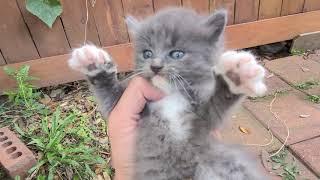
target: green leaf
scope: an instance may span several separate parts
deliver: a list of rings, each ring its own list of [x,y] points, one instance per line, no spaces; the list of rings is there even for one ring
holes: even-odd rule
[[[46,180],[46,176],[42,175],[38,175],[37,178],[37,180]]]
[[[40,168],[41,167],[49,161],[45,160],[42,160],[38,162],[37,163],[37,164],[29,170],[28,171],[29,174],[33,173],[34,171],[38,171]]]
[[[19,72],[18,70],[19,75],[26,76],[30,73],[29,72],[30,66],[24,65],[19,69]]]
[[[53,180],[54,178],[54,176],[56,172],[56,168],[57,164],[55,164],[55,165],[50,167],[49,169],[48,180]]]
[[[41,128],[44,133],[49,134],[48,121],[47,119],[49,118],[46,117],[42,119],[41,124]]]
[[[65,134],[63,131],[59,131],[51,138],[50,136],[50,140],[49,142],[46,146],[46,149],[50,149],[55,147],[60,143],[63,138],[64,138]]]
[[[26,0],[26,9],[31,13],[36,16],[49,26],[51,29],[52,27],[52,25],[58,16],[61,15],[62,11],[62,7],[60,1],[61,0]]]
[[[88,164],[85,164],[85,168],[87,173],[91,175],[91,177],[95,177],[96,175],[91,169]]]
[[[58,127],[58,120],[60,117],[60,110],[61,109],[57,108],[53,115],[51,123],[50,133],[50,137],[55,135],[56,132]]]
[[[12,67],[5,66],[3,69],[6,74],[12,76],[15,74],[15,69],[11,68]]]
[[[29,145],[33,144],[31,145],[36,145],[38,148],[43,149],[45,148],[45,144],[43,142],[41,138],[32,138],[32,141],[27,144]]]
[[[24,131],[15,123],[14,122],[14,127],[15,131],[19,133],[20,135],[25,137],[26,135]]]

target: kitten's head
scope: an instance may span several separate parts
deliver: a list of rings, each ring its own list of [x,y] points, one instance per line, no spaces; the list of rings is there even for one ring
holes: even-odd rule
[[[142,76],[148,78],[161,77],[171,84],[176,89],[184,91],[194,91],[191,93],[201,95],[209,93],[205,90],[212,91],[214,87],[208,88],[208,83],[214,84],[214,80],[212,71],[212,67],[215,63],[216,58],[220,56],[223,49],[222,39],[222,35],[226,22],[226,11],[218,11],[208,16],[202,16],[189,9],[177,8],[173,8],[158,12],[158,13],[140,22],[132,17],[128,17],[126,21],[130,32],[133,38],[135,53],[136,72],[143,71]],[[199,92],[201,90],[202,94]]]

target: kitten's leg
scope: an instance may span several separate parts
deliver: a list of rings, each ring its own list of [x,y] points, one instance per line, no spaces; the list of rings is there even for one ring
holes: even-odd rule
[[[227,51],[222,56],[218,64],[214,68],[214,72],[217,76],[216,81],[216,89],[214,95],[210,99],[211,104],[209,110],[209,114],[212,120],[212,128],[216,129],[222,124],[223,120],[227,118],[226,116],[232,114],[230,113],[237,104],[239,104],[243,98],[244,99],[245,95],[263,95],[266,91],[266,87],[263,81],[264,80],[265,72],[264,68],[256,62],[255,57],[251,54],[247,52],[243,52]]]
[[[228,145],[215,141],[210,141],[208,147],[200,154],[195,174],[193,180],[212,180],[210,179],[219,180],[265,180],[269,179],[267,174],[262,170],[255,159],[244,151],[241,147],[234,145]]]
[[[263,95],[266,91],[266,86],[264,83],[265,71],[263,67],[257,63],[256,59],[251,53],[242,51],[242,52],[231,51],[227,51],[222,55],[220,60],[218,64],[214,68],[215,73],[221,75],[228,85],[231,92],[235,94],[243,94],[253,96],[259,96]]]
[[[124,89],[120,84],[117,79],[116,75],[117,71],[116,67],[108,53],[103,50],[92,45],[83,45],[85,46],[76,49],[72,52],[72,56],[69,60],[69,66],[73,69],[81,72],[86,75],[89,82],[98,102],[101,111],[103,115],[108,115],[115,105],[122,94]]]

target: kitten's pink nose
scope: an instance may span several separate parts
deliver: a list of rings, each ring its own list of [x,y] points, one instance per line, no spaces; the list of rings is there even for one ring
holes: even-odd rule
[[[152,71],[156,74],[160,72],[163,67],[164,66],[159,66],[151,65],[150,67]]]

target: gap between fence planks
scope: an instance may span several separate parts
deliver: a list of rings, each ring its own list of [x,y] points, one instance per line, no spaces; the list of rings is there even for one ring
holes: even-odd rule
[[[7,64],[6,63],[1,52],[1,49],[0,52],[0,66],[3,65]]]
[[[0,20],[1,24],[0,31],[0,48],[2,52],[3,56],[7,63],[17,63],[23,60],[28,59],[35,59],[40,57],[34,44],[32,39],[29,34],[26,24],[25,24],[16,1],[12,0],[1,0],[0,13],[1,11]]]
[[[278,17],[282,14],[281,13],[282,0],[260,0],[259,15],[259,19],[264,19]]]
[[[256,21],[258,18],[259,4],[259,0],[236,0],[235,4],[235,19],[234,23],[236,24],[249,22],[253,21]]]
[[[305,13],[287,16],[247,23],[228,26],[225,33],[226,37],[226,49],[236,49],[245,48],[291,39],[300,34],[309,32],[320,31],[320,25],[319,21],[320,17],[320,10]],[[59,84],[73,81],[83,79],[83,76],[69,69],[67,65],[67,60],[70,56],[66,54],[67,55],[62,55],[38,59],[20,63],[10,64],[11,67],[18,67],[25,64],[31,66],[30,74],[34,76],[41,79],[34,84],[40,87]],[[133,57],[131,44],[124,44],[106,47],[105,49],[111,54],[118,65],[120,71],[129,71],[133,66],[132,57]],[[14,87],[15,83],[6,76],[1,67],[0,72],[0,92]]]
[[[235,14],[234,15],[235,9],[235,0],[210,0],[210,12],[214,11],[215,9],[219,9],[223,8],[227,10],[228,14],[228,18],[227,16],[228,21],[227,24],[229,25],[234,24]]]
[[[294,14],[301,13],[303,10],[303,8],[305,0],[283,0],[281,14],[281,16],[284,16]]]
[[[320,8],[320,0],[305,0],[304,9],[303,7],[303,12],[313,11],[315,10],[319,10]]]
[[[123,18],[124,14],[122,6],[122,2],[118,0],[98,0],[95,4],[93,11],[94,17],[89,17],[89,21],[93,18],[94,18],[98,33],[100,41],[102,46],[110,46],[112,45],[125,43],[129,42],[129,39],[127,30],[126,25]]]

